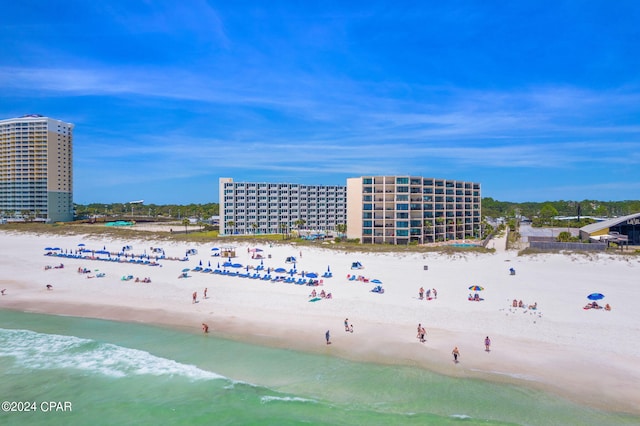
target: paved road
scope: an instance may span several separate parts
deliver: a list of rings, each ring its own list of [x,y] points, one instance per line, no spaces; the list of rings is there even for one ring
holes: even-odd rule
[[[556,227],[550,228],[535,228],[528,224],[520,224],[520,228],[519,231],[523,242],[528,242],[528,237],[532,236],[541,237],[556,237],[562,232],[570,232],[572,236],[579,236],[579,229],[577,228]]]

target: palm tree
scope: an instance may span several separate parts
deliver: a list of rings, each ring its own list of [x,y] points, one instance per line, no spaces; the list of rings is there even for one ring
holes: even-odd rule
[[[235,222],[233,221],[229,221],[227,222],[227,226],[229,229],[230,227],[232,231],[231,233],[233,236],[233,231],[235,226]]]
[[[259,226],[258,223],[252,223],[251,226],[253,228],[254,236],[257,232],[257,230]]]
[[[283,241],[285,238],[285,233],[287,226],[287,224],[285,223],[280,223],[279,226],[280,230],[283,235]]]
[[[432,237],[432,241],[435,240],[435,235],[433,235],[433,227],[431,221],[432,220],[427,219],[425,220],[424,221],[424,232],[426,236],[430,236]]]
[[[345,224],[337,224],[336,227],[336,231],[337,231],[340,238],[343,238],[347,230],[347,225]]]
[[[188,218],[184,218],[182,222],[182,223],[185,227],[185,233],[188,234],[188,226],[190,222]]]
[[[294,222],[294,223],[296,226],[298,233],[299,238],[300,236],[300,228],[306,223],[305,220],[301,219],[299,219]]]

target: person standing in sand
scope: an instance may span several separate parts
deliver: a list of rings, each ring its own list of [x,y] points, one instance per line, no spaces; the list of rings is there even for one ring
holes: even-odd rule
[[[454,358],[454,363],[458,363],[459,362],[458,359],[460,357],[460,353],[458,348],[457,346],[453,348],[452,354]]]
[[[345,332],[349,332],[349,327],[348,318],[345,318],[344,324],[345,330]]]
[[[490,352],[490,349],[491,341],[489,337],[490,336],[486,336],[485,341],[484,339],[485,349],[486,352]]]
[[[422,300],[424,295],[424,288],[422,287],[420,287],[419,292],[419,299]]]
[[[197,303],[197,292],[194,291],[192,295],[192,302],[193,304]]]
[[[331,344],[330,339],[330,332],[328,329],[325,334],[326,342],[327,345]]]
[[[204,334],[205,332],[205,334],[209,332],[209,327],[206,323],[202,323],[202,329]]]
[[[204,291],[204,299],[207,299],[207,296],[208,288],[205,288]]]

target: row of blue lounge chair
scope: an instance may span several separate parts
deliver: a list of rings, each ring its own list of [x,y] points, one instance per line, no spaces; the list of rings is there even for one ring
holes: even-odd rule
[[[318,284],[318,280],[301,278],[296,279],[290,276],[273,276],[269,273],[262,275],[257,272],[252,273],[246,272],[242,272],[216,269],[211,273],[226,276],[254,279],[258,280],[276,282],[281,282],[294,284],[301,285],[314,285]]]
[[[107,258],[87,256],[83,255],[57,253],[51,254],[45,254],[48,256],[67,258],[73,259],[92,260],[111,262],[124,263],[145,265],[152,266],[163,266],[156,262],[146,259],[124,259],[112,257]]]

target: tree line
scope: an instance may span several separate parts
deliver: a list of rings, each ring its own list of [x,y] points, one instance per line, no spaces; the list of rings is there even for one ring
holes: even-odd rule
[[[593,200],[571,201],[564,200],[539,202],[524,202],[520,203],[504,201],[499,201],[489,197],[482,199],[482,210],[483,216],[496,218],[501,217],[507,218],[526,217],[533,220],[548,219],[558,216],[576,216],[615,217],[640,212],[640,200],[612,201],[601,201]],[[204,220],[219,215],[219,203],[181,205],[171,204],[166,205],[118,203],[107,204],[103,203],[92,203],[90,204],[75,204],[75,212],[77,217],[106,216],[143,216],[181,219],[186,218],[193,218]]]
[[[112,203],[110,204],[100,203],[84,204],[74,204],[76,218],[85,218],[99,216],[143,216],[155,218],[171,218],[176,219],[191,218],[195,218],[199,220],[206,220],[214,216],[219,215],[219,203],[195,204],[182,205],[170,204],[166,205],[148,204]]]

